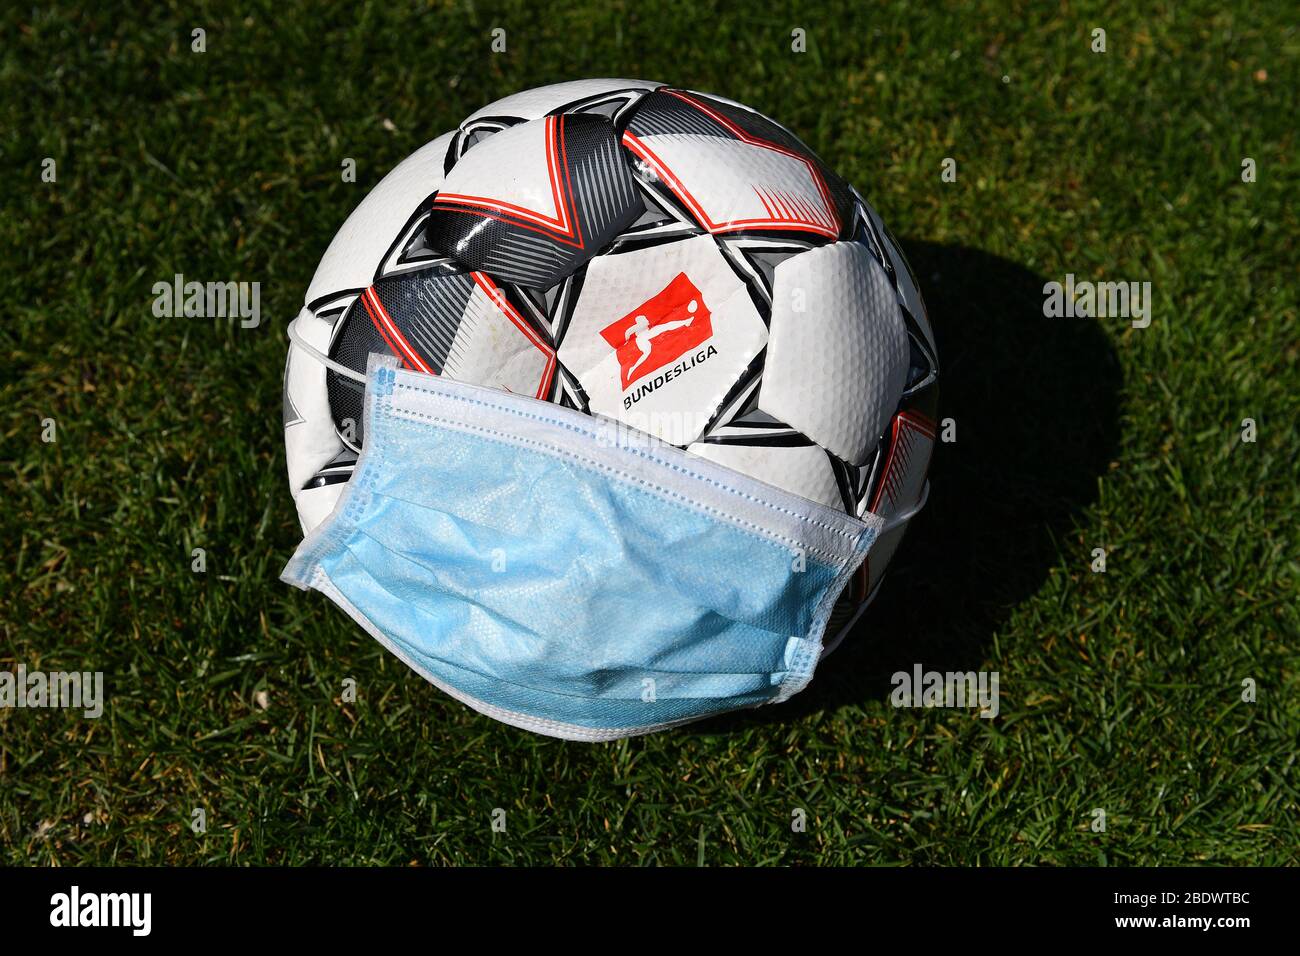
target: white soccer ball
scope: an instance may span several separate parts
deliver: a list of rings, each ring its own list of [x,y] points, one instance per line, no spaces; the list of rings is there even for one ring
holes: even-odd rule
[[[922,502],[934,439],[938,368],[934,338],[915,280],[897,244],[870,205],[785,127],[730,99],[638,80],[600,79],[562,83],[517,94],[483,108],[403,161],[355,208],[325,252],[295,323],[285,372],[284,425],[290,486],[305,532],[329,515],[363,446],[361,376],[371,351],[397,355],[408,368],[525,394],[612,419],[790,492],[852,513],[904,518]],[[861,572],[842,594],[827,632],[831,646],[873,596],[907,525],[902,519],[877,540]]]

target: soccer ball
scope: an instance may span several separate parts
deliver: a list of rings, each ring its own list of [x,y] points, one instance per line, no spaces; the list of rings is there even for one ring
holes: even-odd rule
[[[285,371],[284,424],[290,486],[305,532],[329,515],[364,445],[361,380],[370,352],[396,355],[407,368],[524,394],[612,419],[797,495],[852,513],[901,519],[878,539],[860,573],[841,595],[826,634],[833,645],[874,595],[912,513],[922,501],[934,438],[938,369],[933,335],[916,282],[896,242],[868,202],[785,127],[730,99],[638,80],[598,79],[556,84],[507,97],[478,111],[404,160],[354,210],[323,255],[294,328]]]

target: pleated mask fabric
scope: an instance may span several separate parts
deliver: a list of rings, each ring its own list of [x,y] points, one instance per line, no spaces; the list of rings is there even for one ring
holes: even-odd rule
[[[375,355],[367,369],[364,448],[352,478],[330,516],[304,540],[281,576],[290,584],[324,593],[381,643],[433,684],[482,713],[517,727],[561,738],[596,741],[648,733],[729,710],[782,701],[804,688],[813,677],[831,608],[881,530],[881,519],[853,517],[739,474],[611,421],[517,395],[400,369],[393,357]]]

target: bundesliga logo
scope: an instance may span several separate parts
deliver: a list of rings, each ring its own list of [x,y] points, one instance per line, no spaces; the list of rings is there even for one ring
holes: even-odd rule
[[[600,334],[615,351],[620,364],[622,389],[626,390],[632,383],[674,361],[690,350],[701,345],[712,336],[711,315],[698,289],[684,273],[679,274],[660,292],[620,319],[601,330]]]

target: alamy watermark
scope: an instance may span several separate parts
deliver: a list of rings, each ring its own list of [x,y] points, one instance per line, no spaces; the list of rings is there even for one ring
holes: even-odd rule
[[[152,288],[154,299],[152,310],[155,317],[226,318],[239,318],[242,328],[256,328],[260,323],[260,282],[203,282],[192,280],[187,282],[182,274],[176,273],[170,281],[157,281]]]
[[[152,894],[147,892],[82,892],[79,886],[74,884],[67,893],[55,893],[50,899],[51,910],[49,920],[51,926],[59,928],[96,927],[114,927],[129,928],[136,937],[148,936],[151,931]]]
[[[1120,317],[1132,319],[1132,327],[1143,329],[1151,324],[1152,295],[1151,282],[1107,282],[1077,281],[1073,273],[1068,273],[1064,282],[1048,281],[1043,288],[1044,297],[1043,313],[1045,317],[1076,317],[1097,318]]]
[[[81,709],[85,718],[94,719],[103,715],[103,672],[61,672],[29,671],[20,663],[15,671],[0,671],[0,708],[58,708]]]
[[[891,693],[891,703],[898,708],[969,708],[978,706],[981,718],[994,719],[999,713],[999,672],[975,671],[957,672],[923,671],[922,664],[914,664],[912,671],[897,671],[890,677],[895,690]]]

